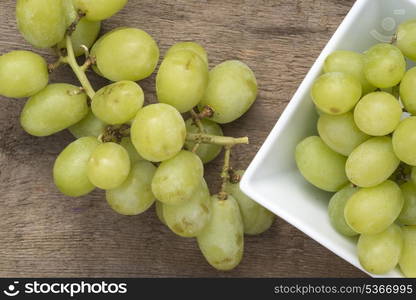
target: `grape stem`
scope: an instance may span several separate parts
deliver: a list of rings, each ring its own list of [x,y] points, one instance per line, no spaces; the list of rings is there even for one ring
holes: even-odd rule
[[[227,200],[228,196],[228,194],[226,191],[226,187],[230,179],[230,172],[229,174],[230,166],[230,161],[231,151],[232,145],[225,146],[224,162],[221,174],[222,182],[220,191],[217,197],[221,200]]]
[[[51,73],[61,65],[65,63],[67,63],[67,58],[62,56],[59,56],[58,60],[57,60],[53,63],[48,64],[48,69],[49,73]]]
[[[200,113],[198,114],[197,115],[198,119],[210,118],[211,117],[214,115],[214,109],[211,107],[207,105],[205,105],[202,109]]]
[[[67,57],[67,61],[70,66],[77,77],[89,98],[91,99],[94,97],[95,93],[94,89],[92,88],[91,84],[88,79],[83,68],[79,66],[76,60],[74,53],[71,39],[69,35],[67,35],[66,38],[66,46],[68,55]]]
[[[249,144],[249,140],[248,137],[235,138],[231,137],[223,136],[218,136],[200,133],[187,133],[186,140],[191,141],[198,143],[213,144],[225,146],[232,146],[238,144]]]

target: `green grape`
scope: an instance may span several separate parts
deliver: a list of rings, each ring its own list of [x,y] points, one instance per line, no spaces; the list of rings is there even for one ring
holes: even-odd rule
[[[414,93],[414,89],[416,85],[416,67],[409,69],[405,74],[400,84],[400,98],[402,102],[404,107],[407,111],[413,115],[415,115],[416,113],[416,94]]]
[[[321,114],[317,124],[318,133],[327,146],[328,146],[333,150],[343,155],[347,156],[359,145],[371,137],[359,130],[354,121],[354,117],[352,112],[348,112],[341,115],[335,115]]]
[[[192,51],[186,50],[177,50],[165,57],[160,66],[156,78],[156,89],[158,100],[159,102],[169,104],[175,107],[179,112],[184,113],[190,110],[200,102],[205,92],[208,82],[208,66],[204,62],[199,55]]]
[[[400,161],[393,152],[392,142],[390,137],[373,137],[360,145],[349,155],[345,167],[347,176],[352,183],[361,187],[369,187],[377,185],[381,183],[390,177],[399,165]]]
[[[404,204],[401,212],[399,216],[398,220],[401,224],[408,225],[416,225],[416,187],[414,183],[410,181],[405,183],[400,186],[404,199]]]
[[[335,230],[343,235],[348,237],[357,235],[358,233],[355,231],[346,223],[344,215],[344,211],[346,204],[350,197],[359,190],[350,184],[342,189],[332,196],[329,202],[328,209],[328,213],[331,224]]]
[[[130,160],[132,164],[136,163],[136,162],[144,160],[139,154],[134,146],[131,141],[130,137],[123,137],[120,143],[120,145],[124,147],[127,151],[129,155]]]
[[[163,206],[164,206],[162,202],[156,200],[155,202],[155,206],[156,214],[158,218],[162,224],[167,225],[163,214]]]
[[[415,278],[416,276],[416,261],[415,257],[416,249],[416,226],[402,226],[403,241],[404,239],[403,247],[399,261],[400,268],[406,277]]]
[[[406,63],[402,53],[398,48],[390,44],[377,44],[364,53],[365,56],[364,61],[364,70],[367,80],[373,85],[379,88],[387,88],[395,86],[401,81],[406,69]]]
[[[155,202],[155,198],[151,190],[151,181],[157,168],[152,163],[141,160],[132,165],[129,176],[127,178],[119,187],[106,191],[106,199],[111,208],[118,213],[124,215],[137,215],[145,211]]]
[[[129,0],[73,0],[75,7],[85,13],[85,18],[92,21],[100,21],[109,18],[121,10],[126,4]]]
[[[196,53],[205,63],[208,67],[208,59],[206,51],[201,45],[195,42],[178,42],[169,48],[165,55],[165,57],[175,53],[177,51],[187,50]]]
[[[203,176],[203,165],[199,157],[190,151],[182,150],[177,155],[170,159],[163,161],[159,166],[152,180],[152,190],[156,198],[165,204],[172,205],[179,205],[189,201],[200,185],[201,180]]]
[[[401,121],[399,125],[393,134],[392,142],[394,151],[398,158],[402,161],[409,165],[416,166],[416,151],[415,153],[416,145],[416,117],[410,117]]]
[[[397,30],[396,37],[396,44],[403,54],[409,58],[414,61],[416,60],[416,19],[410,19],[400,24]]]
[[[298,169],[306,180],[315,186],[323,190],[334,192],[340,190],[348,181],[345,172],[345,167],[346,158],[343,156],[331,150],[322,140],[322,139],[316,136],[311,136],[301,141],[296,147],[295,154],[295,158]]]
[[[80,18],[82,19],[77,23],[75,30],[71,33],[71,39],[74,51],[75,56],[82,56],[85,52],[81,45],[83,45],[89,48],[93,45],[98,36],[101,27],[101,23],[94,21],[90,21],[84,18]],[[66,39],[62,39],[57,45],[58,49],[66,49]]]
[[[138,110],[143,106],[144,100],[144,94],[142,88],[136,83],[132,81],[120,81],[106,86],[97,91],[92,100],[91,108],[95,116],[107,123],[113,125],[126,123],[127,122],[136,116]]]
[[[240,262],[243,256],[244,246],[244,227],[237,201],[232,196],[228,196],[227,200],[220,200],[217,194],[211,197],[212,205],[211,219],[200,234],[197,237],[197,242],[202,253],[210,265],[219,270],[230,270],[236,267]]]
[[[359,101],[354,110],[354,120],[359,129],[365,133],[374,136],[381,136],[389,134],[395,130],[399,123],[402,115],[402,109],[397,98],[388,93],[384,92],[373,92],[365,96]]]
[[[362,88],[362,93],[363,95],[373,91],[376,89],[374,86],[369,83],[365,76],[364,71],[364,55],[356,52],[343,50],[338,50],[331,53],[326,59],[324,63],[324,73],[333,72],[340,72],[349,74],[353,76],[360,81]]]
[[[87,136],[92,136],[97,137],[102,134],[107,126],[108,125],[96,117],[95,116],[90,109],[89,111],[88,109],[88,113],[82,120],[68,128],[71,133],[74,137],[79,138]]]
[[[202,179],[199,185],[189,200],[182,204],[178,205],[163,205],[163,217],[168,227],[176,234],[183,237],[195,237],[200,233],[210,220],[211,214],[211,201],[209,189],[204,179]]]
[[[159,103],[149,105],[139,110],[133,123],[131,129],[131,139],[139,154],[146,160],[157,162],[169,159],[176,155],[182,148],[185,142],[186,132],[185,122],[179,112],[171,106],[166,104]]]
[[[110,142],[108,143],[104,143],[98,146],[92,154],[88,162],[87,169],[88,179],[97,187],[106,190],[114,189],[122,185],[129,175],[130,169],[130,160],[127,152],[121,145]]]
[[[351,110],[359,100],[362,94],[360,81],[353,76],[346,73],[334,72],[330,72],[322,75],[315,81],[312,87],[311,94],[312,99],[315,104],[322,112],[333,115],[343,114]]]
[[[346,204],[344,212],[345,219],[348,225],[355,231],[362,234],[376,234],[381,232],[388,228],[397,218],[399,215],[403,206],[404,199],[401,191],[398,185],[392,181],[388,180],[374,187],[362,188],[350,197]]]
[[[96,65],[99,71],[99,74],[112,81],[130,80],[135,81],[141,80],[151,75],[155,69],[159,59],[159,49],[156,43],[152,37],[144,31],[136,28],[119,28],[103,36],[93,48],[92,53],[95,57],[96,61]]]
[[[19,30],[25,39],[34,46],[40,48],[46,48],[54,46],[63,39],[67,28],[67,20],[65,0],[17,0],[16,7],[16,17]]]
[[[238,203],[240,210],[244,227],[244,233],[250,235],[257,235],[262,233],[269,229],[273,223],[275,219],[274,214],[250,198],[241,191],[239,183],[233,183],[229,182],[226,187],[226,192],[230,194],[235,198]],[[239,170],[234,172],[237,176],[242,177],[244,173],[244,170]]]
[[[16,50],[18,51],[13,51],[0,56],[0,95],[12,98],[18,98],[29,97],[37,93],[44,88],[45,88],[49,81],[49,77],[47,65],[44,59],[39,55],[29,51]]]
[[[73,85],[60,83],[62,84],[51,84],[41,91],[30,98],[26,103],[22,111],[20,118],[20,122],[25,131],[34,136],[47,136],[56,133],[77,123],[85,117],[88,113],[87,97],[85,93],[81,92],[79,87]]]
[[[257,82],[254,74],[248,66],[242,62],[235,60],[229,60],[218,65],[209,72],[209,81],[203,98],[199,105],[200,110],[205,106],[209,106],[214,110],[214,114],[212,120],[220,124],[229,123],[237,119],[247,112],[256,99],[257,95]]]
[[[65,12],[66,26],[67,28],[74,24],[78,16],[78,14],[76,8],[75,8],[73,0],[63,0],[64,12]]]
[[[209,162],[216,158],[220,153],[222,149],[222,146],[213,144],[200,144],[196,152],[195,152],[201,159],[204,164]],[[207,134],[219,136],[223,136],[223,132],[220,126],[216,123],[210,120],[206,119],[202,119],[201,122]],[[192,117],[185,122],[186,126],[187,133],[199,133],[200,131],[197,125],[193,122]],[[184,144],[188,150],[192,150],[196,143],[192,141],[188,141]]]
[[[364,269],[373,274],[384,274],[394,269],[398,263],[403,246],[403,238],[401,229],[397,224],[393,224],[385,230],[377,234],[371,235],[361,235],[358,241],[357,247],[359,260]]]
[[[95,149],[100,144],[95,137],[82,137],[71,143],[60,153],[55,162],[53,169],[53,174],[54,182],[57,187],[63,194],[74,197],[85,195],[91,192],[95,187],[88,178],[87,173],[87,163]]]

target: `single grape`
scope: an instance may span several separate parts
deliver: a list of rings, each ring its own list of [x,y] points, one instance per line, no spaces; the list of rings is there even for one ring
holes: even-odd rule
[[[409,69],[405,74],[400,84],[400,98],[402,102],[404,107],[407,111],[413,115],[415,115],[416,113],[416,94],[414,93],[414,89],[416,85],[416,67]]]
[[[323,190],[334,192],[340,190],[348,181],[345,172],[345,166],[346,158],[343,156],[331,150],[322,140],[322,139],[316,136],[311,136],[301,141],[296,147],[295,154],[295,158],[298,169],[306,180],[315,186]]]
[[[394,269],[398,263],[403,246],[403,238],[401,229],[397,224],[393,224],[385,230],[377,234],[371,235],[361,235],[358,241],[357,247],[359,260],[364,269],[373,274],[384,274]]]
[[[195,53],[200,56],[200,57],[205,63],[208,67],[208,58],[206,50],[199,44],[195,42],[178,42],[169,48],[165,55],[165,57],[167,57],[171,54],[173,54],[177,51],[187,50]]]
[[[47,136],[56,133],[77,123],[85,117],[88,113],[87,97],[85,93],[80,91],[79,87],[73,85],[60,83],[61,84],[51,84],[30,98],[26,103],[22,111],[20,118],[20,122],[25,131],[34,136]]]
[[[347,113],[340,115],[335,115],[321,114],[317,123],[317,127],[319,135],[325,143],[329,147],[336,152],[341,154],[347,156],[359,145],[371,137],[364,133],[355,125],[354,118],[352,111]]]
[[[401,81],[406,69],[406,63],[403,55],[398,48],[390,44],[385,44],[381,43],[372,47],[364,53],[365,57],[364,62],[364,70],[367,80],[373,85],[379,88],[387,88],[395,86]]]
[[[228,196],[227,200],[220,200],[217,195],[211,197],[212,207],[211,219],[207,225],[197,237],[199,247],[202,253],[210,265],[219,270],[230,270],[236,267],[240,262],[243,256],[244,246],[244,228],[240,212],[237,201],[232,196]]]
[[[344,212],[345,206],[350,197],[358,191],[358,189],[350,184],[342,189],[332,196],[329,202],[328,209],[328,213],[331,224],[335,230],[345,236],[351,237],[352,236],[356,236],[358,233],[351,228],[345,221]]]
[[[394,151],[398,158],[402,161],[409,165],[416,166],[416,151],[415,153],[416,145],[416,117],[410,117],[401,121],[399,125],[393,134],[392,142]]]
[[[54,182],[57,187],[63,194],[74,197],[85,195],[91,192],[95,187],[88,178],[87,173],[87,163],[95,149],[100,144],[96,137],[82,137],[71,143],[60,153],[55,162],[53,169],[53,174]]]
[[[100,21],[109,18],[115,14],[119,11],[127,4],[128,0],[73,0],[75,7],[82,12],[85,13],[85,18],[92,21]]]
[[[218,65],[209,72],[209,82],[202,100],[199,105],[200,110],[205,106],[209,106],[214,110],[214,114],[212,120],[220,124],[229,123],[237,119],[247,112],[256,99],[257,95],[257,83],[255,75],[249,67],[242,62],[235,60],[229,60]]]
[[[196,152],[195,152],[201,159],[204,164],[209,162],[216,158],[220,153],[222,149],[222,146],[213,144],[200,144]],[[210,120],[206,119],[202,119],[201,122],[207,134],[219,136],[223,136],[223,132],[220,126],[216,123]],[[200,131],[197,125],[193,122],[192,117],[185,122],[186,126],[187,133],[199,133]],[[186,148],[191,151],[194,148],[196,143],[192,141],[187,141],[185,144]]]
[[[163,216],[168,227],[176,234],[183,237],[195,237],[202,231],[209,221],[211,216],[211,201],[209,189],[204,179],[202,179],[198,187],[194,192],[190,199],[184,203],[179,205],[163,205]]]
[[[120,143],[120,145],[124,147],[127,151],[129,155],[130,160],[132,164],[136,163],[136,162],[144,160],[139,154],[134,146],[131,141],[130,137],[123,137]]]
[[[415,39],[416,31],[416,19],[410,19],[400,24],[397,29],[396,38],[396,44],[403,54],[412,60],[416,62],[416,37]]]
[[[83,45],[89,48],[93,45],[98,36],[102,24],[98,21],[90,21],[85,18],[81,18],[77,24],[75,29],[71,35],[71,39],[75,56],[82,56],[85,52],[81,45]],[[58,49],[66,49],[66,38],[60,41],[57,45]]]
[[[44,88],[48,85],[49,77],[47,65],[44,59],[39,55],[29,51],[17,50],[0,56],[0,95],[12,98],[20,98],[32,96]]]
[[[405,183],[400,186],[404,199],[404,204],[401,212],[399,216],[398,220],[401,224],[408,225],[416,225],[416,187],[414,183],[415,182],[410,181]]]
[[[87,171],[89,180],[97,187],[106,190],[114,189],[122,185],[129,175],[130,169],[130,161],[128,153],[123,147],[115,143],[110,142],[108,143],[104,143],[98,146],[92,154],[88,162]]]
[[[386,229],[396,220],[400,213],[403,206],[404,199],[401,191],[398,185],[392,181],[388,180],[376,186],[367,188],[362,188],[351,196],[347,202],[344,212],[345,219],[348,225],[355,231],[362,234],[368,234],[368,235],[380,233]]]
[[[68,128],[71,133],[74,137],[79,138],[87,136],[92,136],[97,137],[102,134],[107,126],[108,125],[96,117],[95,116],[90,109],[89,111],[88,109],[88,113],[82,120]]]
[[[96,60],[96,66],[99,70],[99,74],[112,81],[130,80],[135,81],[141,80],[151,75],[155,69],[159,59],[159,49],[156,43],[152,37],[144,31],[136,28],[119,28],[102,37],[94,46],[92,52]]]
[[[191,199],[191,198],[200,185],[201,180],[203,176],[203,165],[199,157],[190,151],[182,150],[177,155],[170,159],[162,162],[159,166],[152,181],[152,190],[156,198],[165,204],[172,205],[176,205],[183,204]]]
[[[205,92],[208,82],[208,67],[198,54],[192,51],[186,50],[177,50],[165,57],[160,66],[156,78],[156,91],[159,102],[169,104],[175,107],[179,112],[184,113],[190,110],[200,102]]]
[[[399,165],[400,162],[394,153],[392,145],[391,138],[386,136],[387,137],[374,137],[366,141],[357,147],[349,156],[346,162],[345,168],[347,176],[352,183],[361,187],[369,187],[378,185],[390,177]]]
[[[403,241],[404,239],[403,247],[399,261],[400,268],[406,277],[416,278],[416,259],[415,255],[416,251],[416,226],[402,226]]]
[[[402,114],[402,109],[397,98],[388,93],[384,92],[373,92],[365,96],[359,101],[354,110],[354,120],[359,129],[367,134],[374,136],[383,136],[392,133],[399,124]]]
[[[364,95],[377,89],[367,81],[364,72],[364,55],[353,51],[338,50],[331,53],[326,59],[324,63],[324,73],[335,72],[340,72],[349,74],[353,76],[360,81],[362,88],[362,94]]]
[[[146,160],[157,162],[169,159],[176,155],[182,148],[185,142],[186,132],[185,122],[179,112],[171,106],[166,104],[159,103],[149,105],[139,110],[133,123],[131,129],[131,139],[139,154]]]
[[[239,183],[233,183],[229,182],[226,187],[226,192],[232,195],[237,202],[239,206],[241,214],[244,227],[244,233],[250,235],[257,235],[262,233],[269,229],[273,223],[275,219],[274,214],[250,198],[241,191]],[[235,171],[235,175],[242,177],[244,173],[244,169]]]
[[[40,48],[46,48],[54,46],[63,39],[67,28],[67,20],[65,0],[17,0],[16,7],[16,17],[19,30],[25,39],[34,46]]]
[[[167,225],[163,214],[163,206],[164,206],[162,202],[156,200],[155,202],[155,206],[156,214],[158,218],[162,224]]]
[[[322,75],[315,81],[312,87],[311,94],[312,100],[319,109],[326,114],[337,115],[343,114],[351,110],[359,100],[362,94],[360,81],[353,76],[347,73],[335,72],[330,72]]]
[[[136,83],[132,81],[120,81],[106,86],[97,91],[94,97],[93,96],[91,107],[94,114],[96,116],[104,122],[113,125],[125,123],[135,117],[139,109],[143,106],[144,100],[144,94],[142,88]]]
[[[157,168],[152,163],[145,161],[139,161],[132,165],[129,176],[127,178],[119,187],[106,191],[106,199],[111,208],[118,213],[124,215],[137,215],[145,211],[155,202],[155,198],[151,190],[151,181]]]

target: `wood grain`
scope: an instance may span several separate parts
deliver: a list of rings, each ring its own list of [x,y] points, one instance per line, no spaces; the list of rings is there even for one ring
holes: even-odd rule
[[[0,276],[103,276],[148,277],[174,276],[197,277],[312,277],[358,277],[364,274],[279,218],[268,232],[260,236],[245,238],[245,256],[240,266],[231,272],[217,272],[207,264],[198,249],[195,240],[179,238],[158,222],[152,209],[140,216],[128,217],[117,215],[108,207],[101,191],[96,191],[85,197],[73,199],[61,195],[53,185],[51,171],[55,157],[73,139],[66,131],[44,139],[31,137],[21,129],[18,119],[24,101],[1,98],[0,106]],[[208,0],[182,0],[174,1],[130,0],[124,10],[103,24],[103,32],[119,26],[134,26],[149,32],[158,41],[162,53],[176,41],[194,40],[203,44],[209,53],[211,67],[226,59],[242,59],[254,70],[261,88],[257,102],[245,116],[232,124],[224,126],[225,134],[235,136],[249,135],[252,144],[238,147],[233,155],[234,167],[244,168],[249,164],[308,70],[351,6],[354,0],[234,0],[230,1]],[[17,32],[14,16],[15,0],[1,0],[0,5],[0,54],[17,49],[32,49]],[[220,159],[207,166],[206,173],[212,192],[218,190]],[[76,83],[76,79],[66,66],[51,75],[54,82]],[[154,76],[141,82],[148,101],[154,102]],[[90,72],[90,77],[96,89],[107,82]],[[35,50],[53,61],[51,52]]]

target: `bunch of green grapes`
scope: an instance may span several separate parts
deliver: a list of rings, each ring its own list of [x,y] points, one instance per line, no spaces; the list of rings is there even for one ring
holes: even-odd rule
[[[28,133],[35,136],[48,136],[68,129],[75,139],[56,158],[53,169],[54,182],[59,191],[68,196],[77,197],[86,195],[97,189],[104,190],[106,201],[115,212],[124,215],[138,215],[148,210],[154,203],[160,220],[177,235],[195,239],[209,264],[220,270],[231,270],[241,262],[244,248],[244,234],[252,235],[261,234],[271,226],[275,216],[240,191],[239,182],[244,170],[233,171],[230,166],[230,149],[237,144],[248,143],[248,138],[225,137],[220,124],[232,122],[245,114],[257,98],[257,82],[253,72],[245,63],[235,60],[226,61],[209,70],[208,55],[202,46],[194,42],[180,42],[173,45],[166,53],[156,74],[156,91],[158,103],[145,105],[145,94],[138,81],[151,76],[159,62],[159,48],[152,36],[140,29],[125,27],[117,28],[98,37],[102,21],[122,9],[128,0],[16,0],[16,16],[19,30],[27,41],[37,48],[54,48],[59,56],[56,62],[48,65],[42,57],[30,51],[14,51],[0,56],[0,95],[16,98],[29,98],[23,108],[20,118],[21,127]],[[212,194],[204,178],[204,165],[217,158],[224,150],[224,166],[221,173],[222,183],[220,192]],[[59,83],[49,83],[49,74],[62,64],[69,64],[82,86]],[[92,87],[85,72],[90,67],[99,75],[112,82],[96,91]],[[344,174],[341,182],[327,183],[334,191],[347,180]],[[80,66],[75,58],[85,54],[85,63]],[[343,164],[343,156],[335,154],[333,159]]]
[[[341,50],[335,51],[325,59],[323,73],[313,84],[310,95],[320,114],[317,127],[318,135],[305,138],[296,147],[295,158],[298,169],[306,180],[318,188],[335,193],[330,200],[328,207],[329,220],[334,229],[341,234],[348,237],[358,236],[357,251],[359,260],[364,269],[375,274],[386,274],[398,265],[406,277],[416,277],[416,89],[416,67],[406,71],[406,58],[416,61],[416,20],[409,20],[399,26],[396,35],[391,44],[376,44],[363,53]]]

